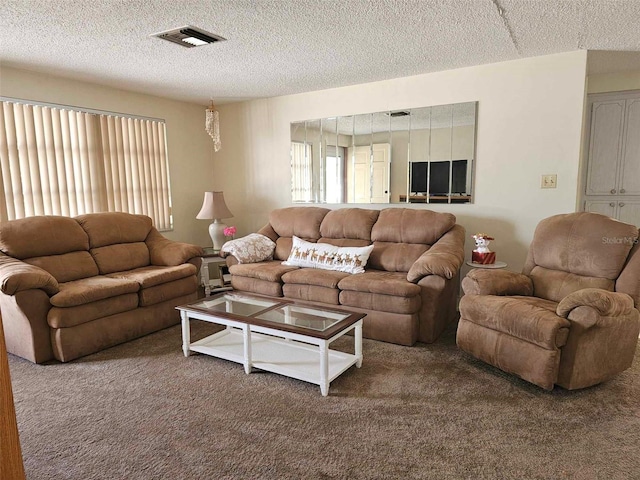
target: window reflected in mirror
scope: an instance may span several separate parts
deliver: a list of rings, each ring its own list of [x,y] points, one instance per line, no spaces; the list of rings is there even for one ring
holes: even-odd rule
[[[475,159],[477,102],[463,103],[294,122],[291,127],[292,202],[297,203],[349,203],[364,204],[409,203],[472,203]]]

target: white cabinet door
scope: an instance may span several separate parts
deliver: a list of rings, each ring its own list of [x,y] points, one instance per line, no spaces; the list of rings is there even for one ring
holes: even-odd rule
[[[625,132],[620,183],[620,194],[629,195],[640,195],[640,98],[636,99],[627,100],[625,120]]]
[[[616,202],[605,200],[597,200],[593,201],[588,199],[585,204],[585,211],[595,213],[599,213],[610,217],[615,218],[616,212]]]
[[[609,195],[617,193],[618,166],[620,158],[622,144],[625,107],[625,100],[608,100],[593,103],[591,122],[591,130],[586,195]]]
[[[618,204],[618,215],[617,217],[620,221],[634,225],[640,229],[640,201],[619,201]]]

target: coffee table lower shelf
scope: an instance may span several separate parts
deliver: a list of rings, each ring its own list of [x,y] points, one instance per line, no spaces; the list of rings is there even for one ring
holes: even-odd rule
[[[278,338],[271,335],[254,332],[250,332],[250,360],[247,364],[245,353],[245,341],[243,329],[237,328],[226,328],[226,329],[190,344],[189,350],[234,362],[244,364],[246,373],[250,373],[252,368],[279,374],[314,384],[319,385],[324,396],[328,395],[328,387],[330,382],[354,365],[360,368],[362,357],[356,355],[333,350],[327,348],[327,374],[325,379],[322,374],[322,350],[319,346],[288,339]]]

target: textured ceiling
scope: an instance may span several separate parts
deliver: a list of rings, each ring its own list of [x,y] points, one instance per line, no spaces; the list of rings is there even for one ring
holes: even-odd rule
[[[619,53],[599,52],[588,58],[590,73],[640,70],[640,0],[182,0],[0,0],[0,64],[37,71],[203,104],[212,98],[218,103],[304,92],[520,58],[584,49],[623,51]],[[148,35],[190,24],[226,38],[227,42],[187,49]]]

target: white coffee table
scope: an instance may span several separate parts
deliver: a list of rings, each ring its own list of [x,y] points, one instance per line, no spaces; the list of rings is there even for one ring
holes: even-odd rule
[[[234,292],[227,292],[178,307],[182,320],[183,353],[188,357],[192,351],[243,364],[247,375],[254,368],[283,375],[319,385],[323,396],[327,396],[330,382],[352,366],[360,367],[362,363],[362,318],[366,315],[338,308],[326,308],[280,299],[275,300],[267,297]],[[192,318],[226,326],[224,330],[192,343],[190,339],[190,322]],[[354,354],[332,350],[328,347],[334,340],[354,329]]]

